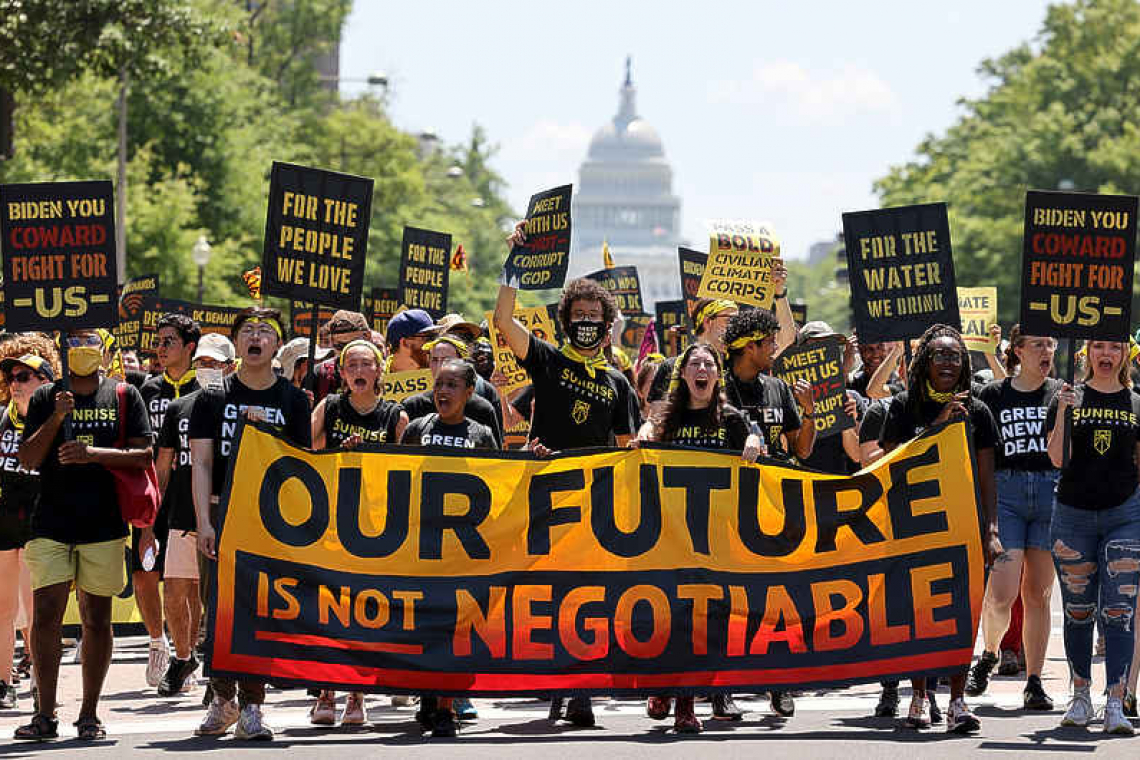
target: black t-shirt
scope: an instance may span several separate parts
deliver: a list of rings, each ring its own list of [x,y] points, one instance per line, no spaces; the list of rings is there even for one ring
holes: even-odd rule
[[[145,381],[139,390],[146,404],[152,431],[156,433],[161,430],[166,409],[173,400],[189,394],[199,389],[199,385],[193,375],[183,384],[178,386],[169,382],[165,374],[152,377]]]
[[[534,397],[534,385],[527,385],[516,397],[511,403],[515,410],[529,423],[532,413]]]
[[[32,535],[68,544],[86,544],[112,540],[128,535],[127,526],[122,519],[113,476],[105,467],[94,463],[64,466],[59,463],[58,454],[63,438],[61,426],[40,467],[40,494],[32,519]],[[125,439],[144,438],[150,441],[152,433],[143,400],[137,389],[126,383],[126,416],[121,421],[117,391],[118,381],[102,377],[95,392],[89,395],[74,394],[75,408],[70,416],[75,439],[97,448],[115,448],[119,441],[121,428],[125,427]],[[30,400],[24,436],[29,439],[54,414],[56,383],[49,383],[37,389]]]
[[[498,424],[498,429],[502,430],[504,425],[502,413],[501,398],[499,392],[492,383],[477,375],[476,381],[475,395],[476,395],[488,401],[495,413]]]
[[[1058,500],[1071,507],[1093,510],[1106,509],[1121,505],[1136,491],[1138,480],[1135,452],[1140,425],[1140,399],[1127,388],[1107,395],[1083,384],[1078,387],[1079,404],[1072,412],[1071,452],[1068,466],[1062,469],[1057,492]],[[1047,430],[1053,429],[1059,402],[1054,398],[1048,409]]]
[[[682,447],[698,449],[724,449],[738,451],[743,450],[751,426],[742,413],[729,405],[725,405],[721,410],[719,426],[706,426],[707,410],[697,410],[687,409],[682,413],[680,425],[667,442]]]
[[[0,406],[0,467],[0,512],[17,515],[22,521],[31,515],[39,490],[39,471],[28,471],[19,462],[18,453],[23,437],[22,430],[13,423],[6,409]]]
[[[896,446],[912,439],[929,427],[945,405],[936,402],[928,401],[921,406],[919,418],[916,419],[908,403],[908,392],[904,391],[893,398],[885,418],[879,439],[882,447]],[[972,396],[968,401],[967,408],[968,416],[973,428],[973,440],[975,449],[995,448],[1000,441],[996,425],[988,407]]]
[[[403,410],[400,404],[389,401],[382,400],[367,414],[360,414],[346,397],[340,394],[331,394],[324,399],[324,427],[326,448],[340,447],[346,439],[353,435],[359,435],[363,443],[375,444],[396,443],[396,430]]]
[[[759,425],[771,456],[779,458],[790,458],[790,453],[786,450],[781,436],[785,433],[792,433],[799,430],[802,424],[797,403],[788,384],[779,378],[760,374],[751,382],[740,381],[731,371],[726,374],[726,393],[729,403],[741,411],[753,422]]]
[[[884,422],[889,408],[893,402],[893,398],[889,397],[885,399],[876,399],[869,405],[860,422],[859,433],[859,443],[861,444],[873,441],[878,442],[880,438]]]
[[[146,372],[139,370],[125,370],[124,373],[126,382],[140,389],[151,376]]]
[[[635,432],[634,402],[630,398],[636,396],[626,378],[618,371],[610,367],[596,369],[594,377],[590,377],[584,366],[566,356],[553,346],[531,335],[526,359],[520,363],[531,377],[535,396],[530,435],[552,450],[563,450],[612,445],[616,436],[631,435]]]
[[[437,413],[432,412],[409,423],[404,432],[401,443],[408,445],[435,446],[466,449],[495,449],[499,448],[490,428],[474,420],[465,418],[463,422],[458,424],[448,424],[443,422]]]
[[[812,451],[809,457],[800,461],[805,466],[823,472],[835,474],[847,474],[857,471],[857,464],[852,462],[844,449],[842,433],[829,436],[815,438]]]
[[[497,415],[489,402],[481,396],[473,394],[466,404],[464,410],[464,416],[490,428],[496,448],[501,448],[502,434]],[[402,402],[403,409],[408,414],[409,422],[437,412],[434,402],[433,392],[429,390],[409,397]]]
[[[311,446],[311,425],[308,397],[284,378],[278,377],[273,385],[263,390],[254,390],[244,385],[235,373],[224,378],[220,387],[210,387],[201,391],[191,414],[190,440],[213,439],[212,492],[217,497],[223,490],[234,437],[240,420],[246,410],[251,408],[263,412],[262,419],[293,444],[305,447]]]
[[[668,388],[677,359],[677,357],[668,357],[658,367],[655,373],[647,395],[647,401],[651,403],[664,400],[667,396]]]
[[[1048,409],[1056,393],[1062,385],[1061,380],[1046,378],[1042,386],[1031,392],[1022,392],[1015,389],[1010,378],[987,383],[976,395],[990,410],[998,427],[1000,442],[996,449],[995,466],[999,469],[1042,471],[1054,469],[1047,453],[1047,443],[1049,429],[1046,425]]]
[[[184,394],[170,403],[166,408],[162,426],[158,431],[157,448],[173,449],[172,469],[164,495],[162,510],[167,515],[169,528],[173,530],[195,531],[197,526],[192,496],[192,464],[189,442],[190,422],[195,401],[201,394],[197,391],[189,394]]]

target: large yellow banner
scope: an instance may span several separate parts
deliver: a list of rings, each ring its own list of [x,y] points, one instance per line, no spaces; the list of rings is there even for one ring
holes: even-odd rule
[[[972,458],[963,422],[932,430],[854,477],[826,475],[776,463],[750,464],[731,454],[676,449],[602,450],[538,460],[528,453],[433,450],[391,446],[358,451],[313,453],[295,448],[254,424],[242,428],[225,501],[209,672],[344,689],[476,694],[616,693],[833,684],[948,672],[970,661],[983,592],[983,567]]]

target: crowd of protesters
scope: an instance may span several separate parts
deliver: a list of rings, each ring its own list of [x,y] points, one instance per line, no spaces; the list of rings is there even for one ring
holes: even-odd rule
[[[103,330],[74,330],[57,340],[39,333],[0,336],[0,392],[9,402],[0,424],[0,569],[13,581],[0,588],[0,708],[28,713],[15,738],[40,741],[58,736],[56,706],[64,613],[74,596],[81,622],[82,704],[74,724],[80,739],[103,738],[98,702],[112,656],[112,601],[129,583],[149,640],[146,684],[164,698],[180,698],[196,687],[207,593],[215,570],[218,509],[239,415],[264,422],[297,446],[347,450],[368,443],[484,449],[521,445],[537,456],[590,447],[626,447],[651,442],[738,453],[746,461],[773,459],[836,474],[855,473],[935,424],[965,418],[976,456],[980,527],[988,575],[982,618],[982,650],[971,668],[951,675],[945,711],[938,705],[938,679],[913,678],[904,723],[919,730],[940,722],[954,734],[978,731],[982,723],[965,701],[987,691],[992,673],[1025,674],[1024,709],[1053,710],[1040,678],[1050,631],[1050,594],[1059,576],[1072,695],[1061,724],[1085,726],[1094,720],[1091,663],[1101,630],[1108,692],[1102,718],[1106,733],[1132,734],[1140,647],[1135,631],[1140,548],[1140,396],[1132,390],[1137,343],[1093,340],[1084,347],[1080,381],[1073,386],[1054,379],[1055,340],[1012,330],[993,355],[970,352],[956,328],[933,324],[913,346],[862,343],[818,321],[796,326],[786,299],[786,271],[775,265],[775,308],[742,310],[732,301],[700,299],[692,310],[693,341],[670,359],[653,353],[630,360],[614,341],[622,318],[610,293],[590,279],[568,281],[556,311],[562,345],[542,341],[514,318],[516,290],[503,285],[492,323],[529,377],[529,386],[501,395],[487,328],[453,314],[434,321],[424,310],[402,310],[377,334],[360,313],[339,311],[318,331],[318,346],[289,335],[278,311],[257,305],[239,313],[228,336],[204,332],[186,316],[171,313],[158,322],[156,352],[146,371]],[[804,380],[790,385],[772,374],[775,356],[796,343],[839,339],[845,342],[846,408],[857,426],[839,435],[818,438],[812,389]],[[262,712],[267,686],[260,679],[214,678],[205,686],[200,734],[267,740],[274,735]],[[129,528],[117,503],[116,472],[155,465],[162,507],[153,527]],[[458,695],[420,698],[417,719],[432,736],[453,736],[478,713],[470,700]],[[336,692],[312,690],[313,725],[360,725],[369,721],[364,693],[348,693],[338,716]],[[646,702],[649,719],[673,718],[678,733],[701,732],[694,696],[664,688]],[[432,389],[397,402],[383,398],[385,374],[430,368]],[[589,697],[553,695],[549,718],[588,727],[596,721]],[[900,716],[899,681],[883,681],[875,716]],[[712,719],[731,721],[744,717],[731,694],[710,693]],[[770,709],[787,718],[796,713],[793,691],[770,691]],[[32,679],[32,705],[17,705],[16,678]],[[507,434],[521,420],[529,432],[520,441]],[[26,658],[14,662],[17,630]],[[507,243],[525,240],[521,225]]]

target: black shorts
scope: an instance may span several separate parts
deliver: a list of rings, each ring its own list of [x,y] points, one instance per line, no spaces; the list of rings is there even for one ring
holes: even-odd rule
[[[31,525],[30,514],[21,515],[14,511],[0,511],[0,551],[6,551],[22,549],[31,537]]]
[[[159,552],[152,570],[162,574],[166,553],[167,539],[169,530],[167,516],[164,510],[160,509],[153,527],[155,537],[159,544]],[[129,568],[132,573],[145,571],[139,551],[139,544],[141,533],[141,529],[131,526],[131,544]]]

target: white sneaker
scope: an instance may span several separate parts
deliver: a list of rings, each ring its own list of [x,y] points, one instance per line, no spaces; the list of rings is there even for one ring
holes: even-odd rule
[[[913,693],[905,724],[916,729],[921,729],[929,727],[930,723],[927,717],[927,701],[924,694]]]
[[[332,694],[323,690],[310,710],[310,721],[311,725],[328,726],[334,725],[336,716],[335,700]]]
[[[951,701],[947,713],[947,732],[962,734],[980,730],[980,721],[968,708],[963,698],[960,697]]]
[[[246,740],[270,740],[274,737],[272,730],[264,723],[259,705],[249,704],[241,709],[235,732],[235,739]]]
[[[1103,729],[1105,733],[1132,736],[1135,732],[1132,722],[1123,714],[1123,703],[1121,698],[1109,696],[1105,708]]]
[[[405,707],[412,706],[414,702],[414,697],[409,695],[393,695],[391,698],[391,705],[394,707]]]
[[[1094,713],[1091,699],[1089,686],[1075,688],[1066,712],[1061,722],[1062,726],[1086,727],[1092,719]]]
[[[196,735],[203,736],[222,735],[233,725],[238,721],[239,715],[238,707],[234,701],[226,701],[216,696],[211,702],[206,716],[195,732]]]
[[[75,644],[75,648],[71,656],[70,662],[73,664],[82,664],[82,650],[83,644],[82,639],[78,639]]]
[[[360,692],[350,692],[347,698],[344,711],[341,716],[341,725],[364,725],[367,721],[367,715],[364,703],[364,695]]]
[[[147,685],[151,687],[158,687],[169,665],[169,651],[165,641],[151,641],[149,647],[148,662],[145,676]]]

